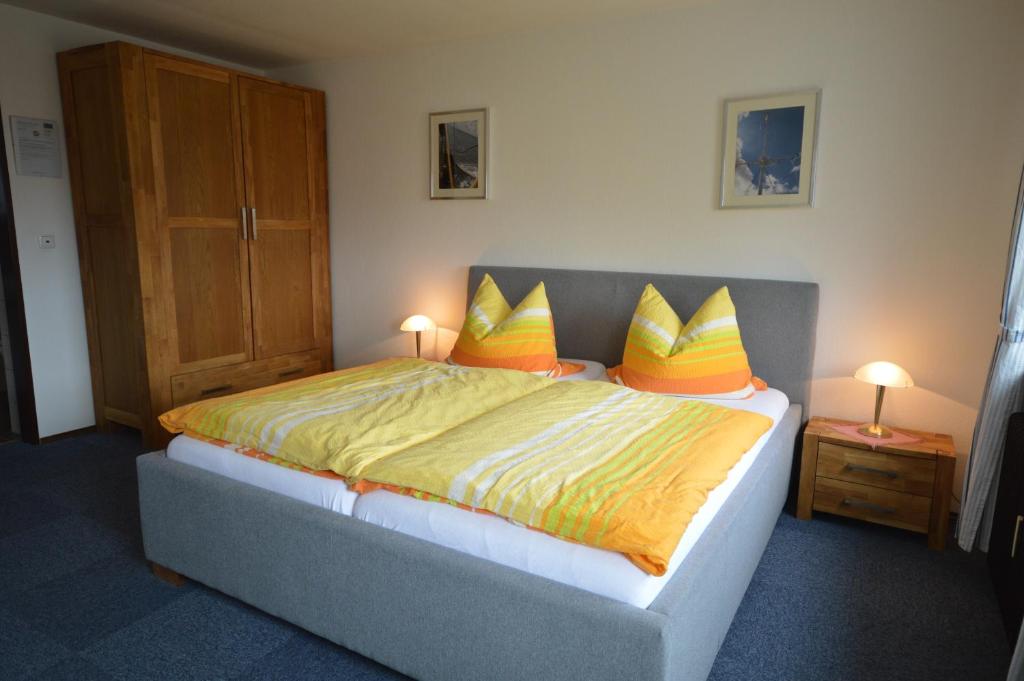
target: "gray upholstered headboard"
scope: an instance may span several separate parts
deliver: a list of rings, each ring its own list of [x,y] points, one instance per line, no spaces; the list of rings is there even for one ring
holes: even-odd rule
[[[561,357],[596,360],[610,367],[620,363],[627,330],[640,294],[647,283],[653,283],[685,322],[712,292],[723,285],[727,286],[736,307],[744,346],[755,374],[785,393],[792,403],[803,404],[805,414],[809,414],[809,397],[815,345],[819,285],[812,283],[735,278],[535,268],[472,266],[469,272],[468,292],[470,300],[484,274],[489,272],[513,306],[541,280],[545,283],[554,318],[558,350]]]

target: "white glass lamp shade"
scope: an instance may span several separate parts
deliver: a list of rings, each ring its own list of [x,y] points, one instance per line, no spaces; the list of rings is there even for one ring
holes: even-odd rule
[[[426,316],[417,314],[409,317],[403,321],[400,327],[400,331],[419,332],[429,330],[435,328],[435,324],[433,320]]]
[[[894,388],[905,388],[914,386],[913,379],[906,370],[893,363],[885,361],[876,361],[864,365],[857,369],[854,375],[855,379],[871,384]]]

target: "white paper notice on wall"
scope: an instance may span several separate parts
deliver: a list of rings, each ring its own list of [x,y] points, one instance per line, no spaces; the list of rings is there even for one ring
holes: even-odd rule
[[[58,123],[53,120],[11,116],[11,124],[16,173],[20,175],[57,178],[62,176]]]

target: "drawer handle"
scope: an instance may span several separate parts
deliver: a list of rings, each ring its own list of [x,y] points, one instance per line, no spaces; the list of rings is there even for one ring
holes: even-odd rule
[[[855,464],[847,464],[846,467],[849,471],[875,474],[884,476],[891,479],[896,479],[900,476],[896,472]]]
[[[1017,550],[1021,525],[1024,520],[1024,515],[1017,515],[1016,519],[1013,539],[1010,558],[1014,560]]]
[[[229,390],[233,387],[232,384],[225,384],[217,386],[208,388],[200,390],[200,396],[205,396]]]
[[[843,498],[842,505],[876,512],[884,514],[891,514],[895,513],[897,509],[893,507],[888,507],[873,503],[849,498]]]
[[[303,372],[303,367],[297,367],[283,371],[278,374],[278,377],[281,378],[297,374]]]

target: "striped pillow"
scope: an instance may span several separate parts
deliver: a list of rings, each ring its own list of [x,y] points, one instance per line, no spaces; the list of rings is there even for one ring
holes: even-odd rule
[[[512,310],[489,273],[485,275],[476,292],[462,328],[449,359],[450,363],[475,367],[518,369],[543,375],[556,375],[559,371],[552,314],[542,281]]]
[[[609,370],[609,375],[620,384],[639,390],[704,398],[743,399],[753,394],[752,374],[741,340],[735,309],[726,287],[722,287],[708,298],[685,326],[671,307],[652,284],[648,284],[640,299],[628,331],[622,365]]]

